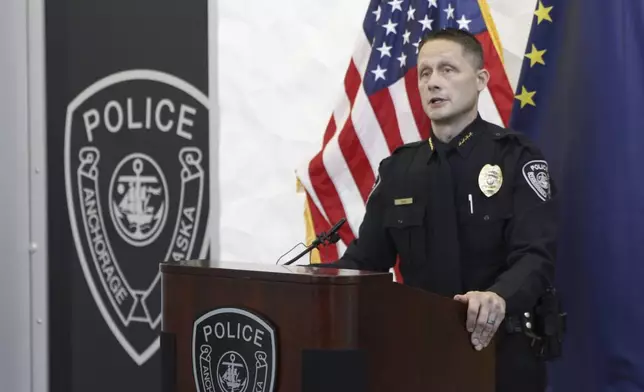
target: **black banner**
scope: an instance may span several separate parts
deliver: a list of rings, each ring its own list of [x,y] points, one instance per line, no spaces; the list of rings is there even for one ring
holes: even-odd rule
[[[182,2],[163,0],[47,0],[46,7],[48,147],[49,253],[50,289],[50,367],[52,392],[101,391],[161,391],[161,357],[159,347],[161,309],[158,265],[161,260],[204,258],[208,256],[208,234],[210,171],[208,25],[208,0]]]

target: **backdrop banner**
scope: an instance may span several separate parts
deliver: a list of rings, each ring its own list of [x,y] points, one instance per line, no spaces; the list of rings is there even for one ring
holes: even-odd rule
[[[161,391],[160,343],[161,293],[159,262],[170,259],[178,260],[208,257],[209,189],[210,185],[209,116],[208,0],[181,2],[165,0],[61,0],[46,2],[48,153],[49,244],[51,347],[51,392],[95,391]]]

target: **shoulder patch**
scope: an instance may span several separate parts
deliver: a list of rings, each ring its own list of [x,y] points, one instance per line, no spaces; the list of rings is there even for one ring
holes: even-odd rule
[[[524,178],[539,198],[545,201],[550,198],[551,194],[550,179],[548,165],[545,160],[531,160],[524,164],[522,171]]]

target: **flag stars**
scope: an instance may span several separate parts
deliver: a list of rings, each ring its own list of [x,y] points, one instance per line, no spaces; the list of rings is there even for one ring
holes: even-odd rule
[[[395,29],[398,24],[399,23],[393,23],[391,19],[391,17],[386,25],[381,26],[384,27],[387,31],[386,35],[392,34],[390,33],[396,34],[396,29]]]
[[[415,14],[416,10],[410,4],[410,7],[407,12],[407,21],[415,20]]]
[[[381,6],[378,6],[377,10],[371,12],[375,15],[376,18],[376,21],[379,21],[381,16],[382,11]]]
[[[393,46],[386,46],[388,45],[384,42],[383,42],[381,47],[377,48],[376,50],[377,50],[381,53],[380,57],[383,58],[384,56],[388,56],[391,57],[391,48],[392,50]]]
[[[536,105],[533,99],[533,98],[536,93],[536,91],[527,91],[524,85],[522,88],[521,94],[520,94],[514,97],[521,102],[521,108],[523,108],[527,105],[531,105],[536,107]]]
[[[397,58],[398,61],[399,59],[400,65],[401,69],[402,68],[406,66],[406,63],[407,55],[403,52],[400,57]]]
[[[457,19],[458,26],[459,24],[459,29],[469,30],[469,25],[472,21],[465,18],[465,17],[464,13],[458,21]]]
[[[407,44],[411,42],[410,41],[411,32],[408,30],[407,29],[403,35],[403,44]]]
[[[388,2],[388,3],[392,8],[392,14],[395,10],[399,9],[402,13],[402,9],[401,5],[403,2],[403,0],[393,0]]]
[[[430,8],[434,7],[438,8],[437,1],[438,0],[428,0],[429,4],[429,8],[432,9]]]
[[[444,9],[447,15],[447,16],[448,21],[451,17],[453,19],[455,18],[454,13],[455,10],[452,6],[450,2],[447,9]]]
[[[545,65],[545,63],[543,57],[547,50],[537,50],[537,49],[533,43],[531,52],[526,54],[525,57],[531,59],[530,66],[531,67],[538,63],[544,65]]]
[[[433,20],[428,18],[430,17],[427,15],[425,15],[424,19],[417,22],[423,25],[421,32],[427,29],[431,31],[432,30],[432,26]]]
[[[378,79],[386,80],[385,75],[385,71],[386,73],[387,69],[382,69],[379,64],[376,69],[371,71],[375,76],[375,81],[380,80]]]
[[[421,40],[421,38],[419,38],[418,41],[412,44],[415,48],[416,46],[416,53],[417,55],[419,51],[419,47]]]
[[[552,20],[550,16],[550,12],[553,8],[553,6],[547,7],[544,6],[541,0],[539,0],[537,10],[533,13],[537,16],[538,20],[537,19],[537,24],[539,24],[544,20],[546,20],[552,23]]]

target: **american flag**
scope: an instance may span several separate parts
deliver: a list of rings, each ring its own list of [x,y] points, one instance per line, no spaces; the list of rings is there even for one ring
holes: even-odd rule
[[[485,65],[491,75],[488,87],[480,96],[480,115],[487,120],[506,127],[509,120],[513,102],[513,93],[502,62],[501,47],[485,0],[371,0],[363,22],[363,27],[344,78],[344,88],[334,109],[324,134],[322,148],[307,164],[296,171],[297,177],[305,191],[315,233],[329,230],[342,217],[348,221],[340,230],[341,241],[334,245],[320,249],[321,262],[336,260],[346,250],[346,246],[357,236],[365,211],[365,203],[374,183],[380,161],[390,155],[393,150],[402,144],[428,138],[430,133],[430,123],[422,109],[417,83],[416,58],[421,37],[429,31],[449,27],[464,29],[476,35],[484,47]]]

